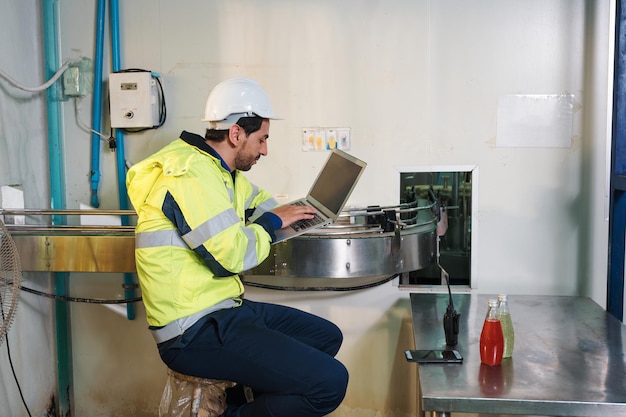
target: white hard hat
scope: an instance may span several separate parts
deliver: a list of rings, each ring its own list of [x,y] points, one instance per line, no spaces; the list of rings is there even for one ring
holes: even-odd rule
[[[273,112],[269,98],[266,93],[256,81],[250,79],[240,78],[234,78],[222,82],[213,88],[208,97],[205,110],[205,115],[203,121],[208,121],[210,129],[227,129],[238,121],[239,117],[246,117],[257,116],[269,119],[278,119]]]

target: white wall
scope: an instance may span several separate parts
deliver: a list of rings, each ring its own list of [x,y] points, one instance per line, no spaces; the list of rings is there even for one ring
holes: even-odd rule
[[[202,133],[205,127],[200,121],[208,92],[219,80],[240,75],[257,79],[271,95],[275,109],[285,120],[272,122],[269,154],[249,174],[254,182],[272,192],[295,197],[304,194],[326,154],[300,151],[301,128],[315,126],[346,126],[352,128],[352,152],[369,163],[350,204],[388,204],[398,202],[396,166],[477,165],[480,170],[476,221],[475,280],[478,291],[535,294],[584,294],[605,305],[606,287],[607,223],[605,219],[607,108],[610,1],[573,0],[442,0],[333,1],[295,2],[286,0],[250,1],[169,1],[139,0],[121,3],[122,68],[145,68],[163,74],[169,120],[160,130],[126,136],[126,159],[135,162],[177,137],[182,129]],[[404,416],[413,413],[414,371],[399,362],[399,352],[411,344],[408,294],[390,284],[358,293],[298,294],[249,290],[250,298],[281,302],[319,313],[338,323],[346,333],[346,343],[340,354],[353,376],[345,402],[334,415]],[[164,379],[164,368],[145,329],[141,307],[136,320],[130,321],[98,305],[73,305],[75,415],[122,415],[131,408],[136,416],[154,416]],[[503,148],[496,146],[498,97],[507,94],[573,94],[576,102],[571,148]],[[64,104],[67,155],[67,199],[69,208],[89,201],[90,135],[77,126],[72,101]],[[95,0],[61,1],[62,57],[93,56]],[[74,275],[72,291],[106,297],[120,295],[121,277]],[[118,208],[115,155],[103,147],[102,160],[101,208]],[[90,96],[79,102],[83,121],[90,120]]]
[[[300,151],[301,128],[313,126],[347,126],[352,128],[352,152],[370,163],[349,204],[388,204],[398,202],[396,166],[478,165],[482,176],[478,196],[476,263],[478,289],[492,292],[572,294],[582,289],[604,305],[607,224],[605,220],[606,188],[605,166],[609,1],[520,1],[428,2],[398,1],[292,2],[276,0],[267,2],[156,2],[135,1],[122,5],[123,67],[147,68],[163,74],[168,106],[168,122],[160,130],[125,137],[128,162],[136,162],[175,138],[183,129],[203,133],[202,117],[206,95],[215,84],[228,77],[245,76],[258,79],[272,97],[275,109],[285,120],[272,123],[269,155],[250,174],[254,181],[274,193],[294,197],[303,195],[326,155]],[[570,148],[503,148],[495,146],[498,97],[508,94],[574,94],[575,106],[572,143]],[[88,19],[74,19],[75,13],[90,14],[89,2],[63,2],[64,54],[91,54],[93,25]],[[69,205],[88,201],[88,175],[89,136],[73,127],[73,113],[66,112],[68,138],[84,158],[68,169],[68,177],[77,180],[68,186]],[[105,148],[102,160],[102,207],[117,207],[115,157]],[[83,114],[88,117],[89,100],[82,101]],[[598,243],[588,244],[592,235]]]

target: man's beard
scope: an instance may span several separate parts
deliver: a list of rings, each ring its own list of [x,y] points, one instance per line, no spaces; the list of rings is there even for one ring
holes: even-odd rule
[[[241,154],[244,152],[239,152],[241,153],[238,153],[235,159],[235,168],[241,171],[249,171],[257,160],[261,157],[259,155],[255,157],[251,156],[247,157]]]

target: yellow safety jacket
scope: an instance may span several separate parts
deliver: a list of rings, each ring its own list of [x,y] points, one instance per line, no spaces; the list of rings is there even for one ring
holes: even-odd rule
[[[127,174],[128,196],[138,215],[136,230],[136,265],[148,322],[152,326],[164,326],[178,319],[198,313],[226,300],[239,298],[245,291],[237,274],[256,266],[268,256],[275,230],[283,226],[280,217],[268,212],[278,204],[268,193],[251,184],[243,174],[236,169],[233,174],[214,149],[207,145],[202,137],[188,132],[182,132],[181,137],[151,156],[133,166]]]

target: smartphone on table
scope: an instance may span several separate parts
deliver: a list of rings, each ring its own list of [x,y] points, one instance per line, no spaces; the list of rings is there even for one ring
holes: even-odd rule
[[[425,364],[432,363],[462,363],[463,359],[462,355],[457,350],[451,349],[453,350],[409,350],[405,351],[405,356],[407,361]]]

